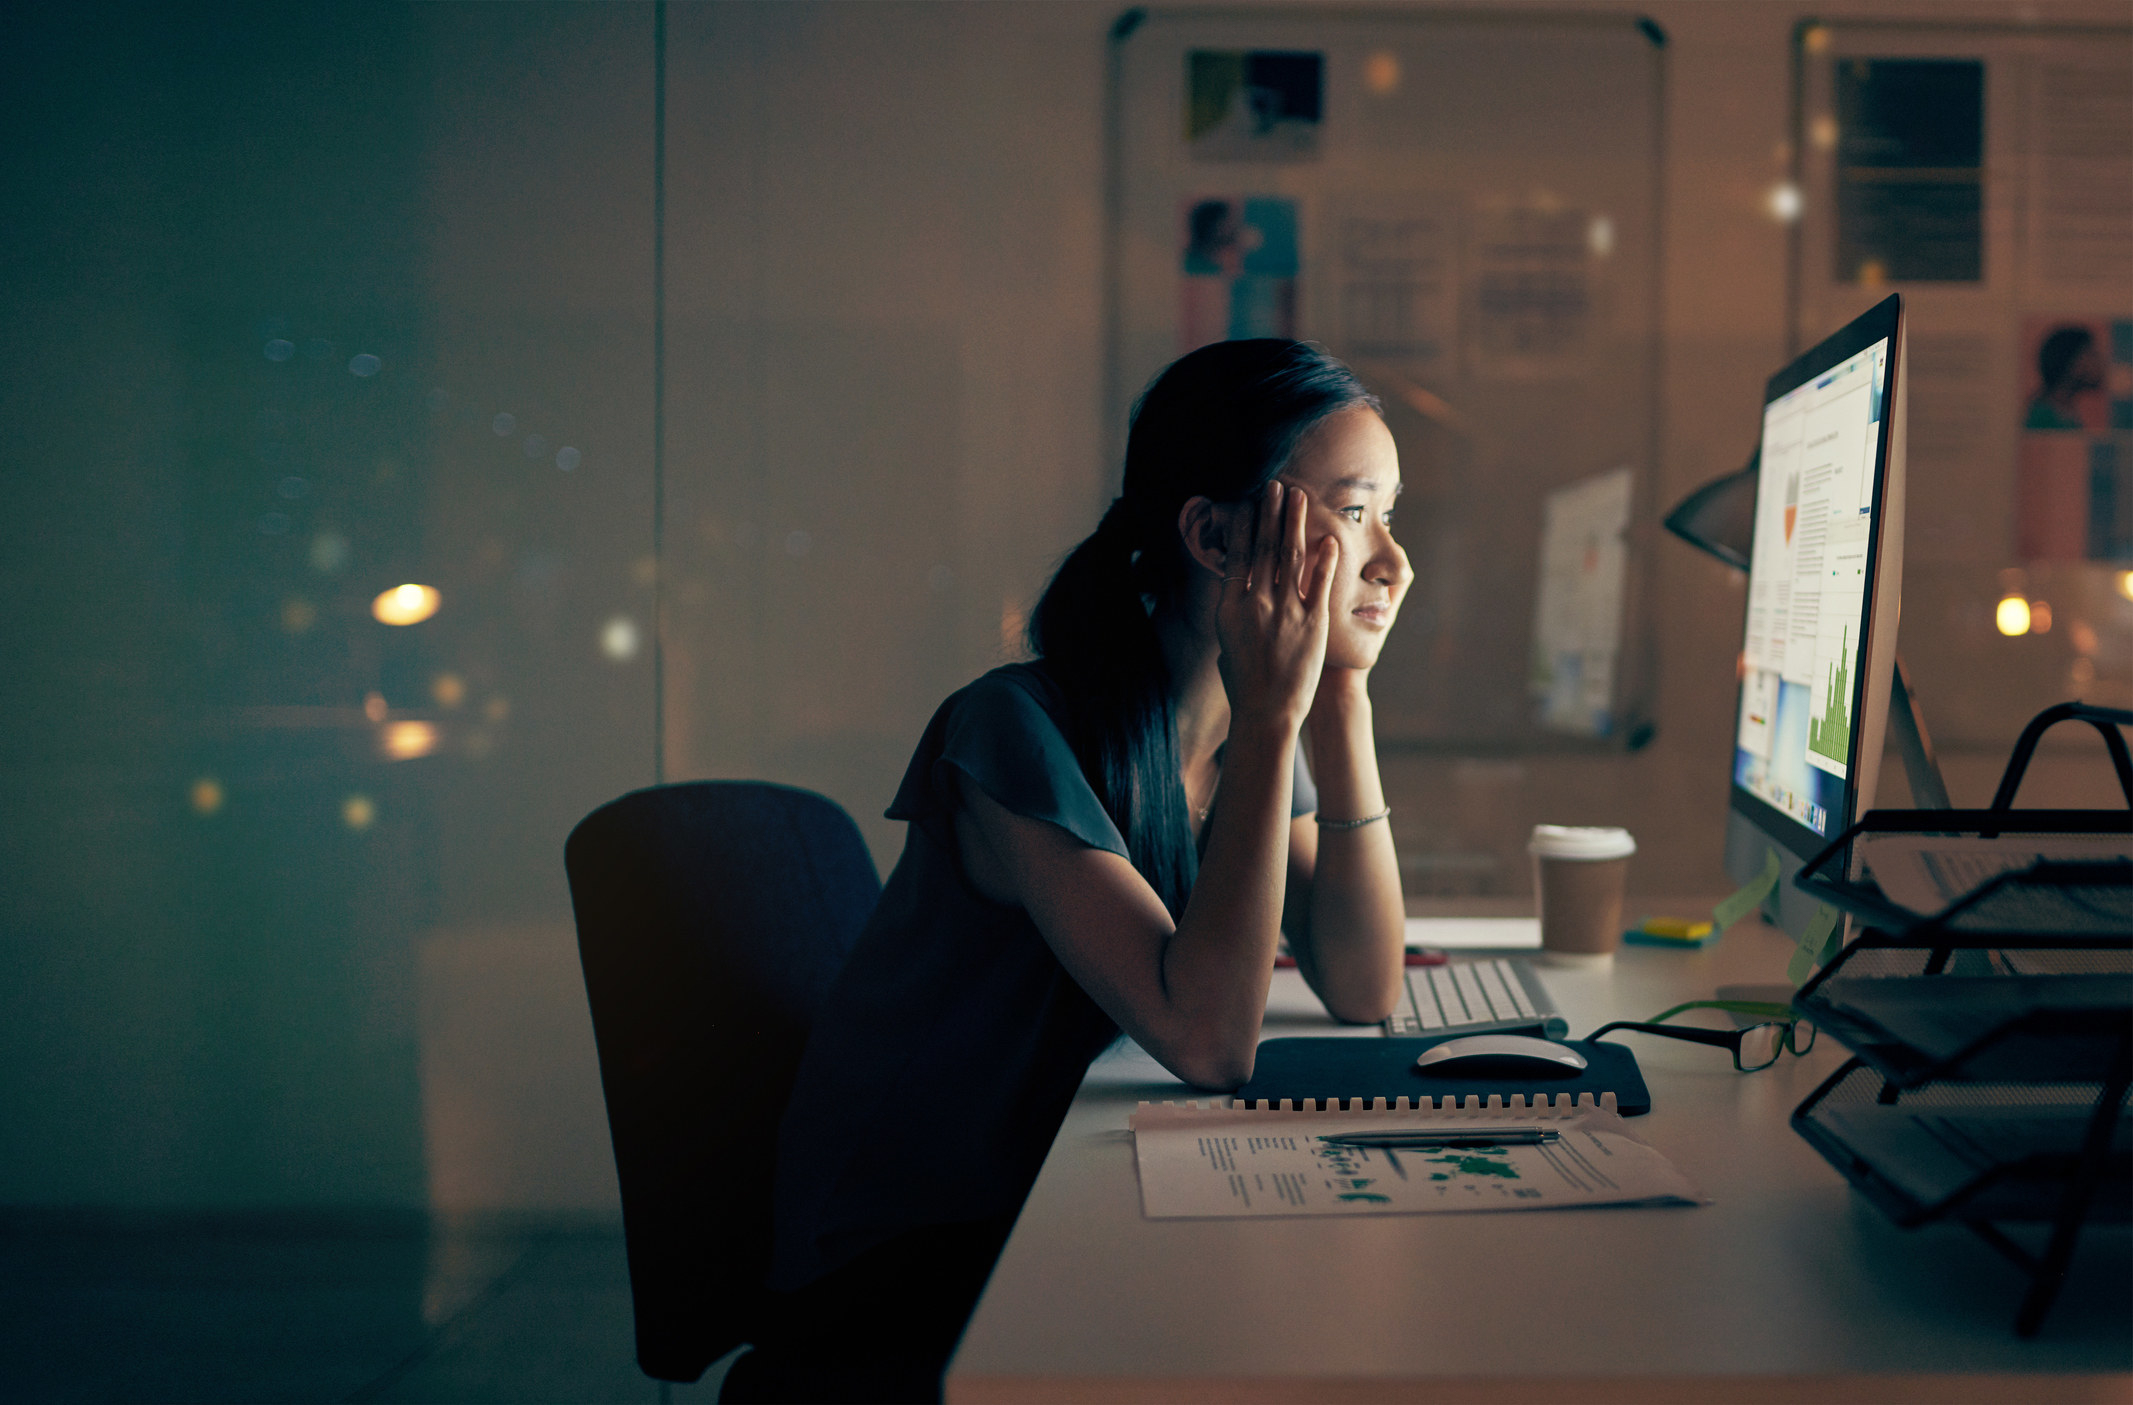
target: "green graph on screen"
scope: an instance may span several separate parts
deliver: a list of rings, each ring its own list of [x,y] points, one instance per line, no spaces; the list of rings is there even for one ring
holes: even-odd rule
[[[1838,661],[1831,666],[1824,716],[1809,721],[1809,749],[1840,764],[1847,764],[1850,733],[1848,667],[1849,645],[1847,628],[1842,637]]]

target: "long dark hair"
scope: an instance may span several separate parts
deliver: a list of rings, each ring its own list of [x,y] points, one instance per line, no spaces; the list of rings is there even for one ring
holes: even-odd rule
[[[1349,369],[1317,346],[1284,338],[1217,342],[1178,359],[1152,382],[1133,407],[1121,495],[1112,502],[1096,531],[1065,557],[1031,615],[1028,642],[1069,702],[1075,751],[1085,775],[1126,839],[1129,857],[1176,918],[1181,915],[1198,867],[1187,818],[1169,675],[1149,611],[1185,580],[1187,562],[1176,524],[1185,501],[1200,495],[1222,504],[1247,499],[1281,470],[1305,432],[1329,415],[1355,405],[1381,406]]]

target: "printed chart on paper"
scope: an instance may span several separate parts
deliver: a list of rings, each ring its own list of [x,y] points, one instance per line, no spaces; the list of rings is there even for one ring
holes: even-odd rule
[[[1144,1212],[1150,1218],[1230,1218],[1311,1215],[1437,1213],[1611,1205],[1701,1203],[1700,1194],[1662,1155],[1627,1132],[1615,1112],[1595,1107],[1523,1116],[1515,1112],[1490,1112],[1495,1127],[1545,1125],[1560,1133],[1558,1141],[1524,1145],[1486,1144],[1491,1122],[1428,1113],[1322,1113],[1164,1107],[1142,1107],[1133,1120]],[[1466,1145],[1410,1149],[1331,1145],[1319,1138],[1340,1132],[1410,1130],[1471,1131]]]

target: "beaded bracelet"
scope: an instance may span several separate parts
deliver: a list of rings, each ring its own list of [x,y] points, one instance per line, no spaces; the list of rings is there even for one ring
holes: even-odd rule
[[[1346,830],[1358,829],[1381,820],[1388,820],[1391,810],[1389,804],[1386,808],[1374,814],[1351,820],[1329,820],[1321,816],[1314,816],[1317,824],[1323,829]]]

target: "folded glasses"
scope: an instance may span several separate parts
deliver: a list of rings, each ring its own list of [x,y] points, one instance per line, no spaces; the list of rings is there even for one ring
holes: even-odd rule
[[[1586,1037],[1592,1041],[1619,1029],[1731,1049],[1736,1071],[1756,1072],[1775,1063],[1784,1051],[1803,1056],[1814,1045],[1816,1027],[1799,1019],[1787,1005],[1768,1002],[1710,1000],[1687,1002],[1668,1009],[1646,1022],[1617,1021],[1605,1024]],[[1693,1009],[1713,1009],[1733,1014],[1768,1017],[1761,1021],[1730,1031],[1662,1023],[1674,1016]]]

